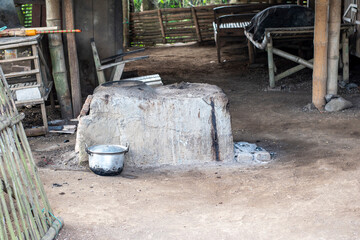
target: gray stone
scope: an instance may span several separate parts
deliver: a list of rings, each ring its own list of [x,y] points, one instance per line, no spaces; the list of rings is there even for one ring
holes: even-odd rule
[[[306,106],[304,106],[302,110],[305,112],[309,112],[312,111],[317,110],[314,104],[312,103],[307,104]]]
[[[235,143],[234,144],[234,151],[235,161],[239,163],[246,164],[268,163],[271,159],[271,154],[264,149],[260,147],[259,148],[256,144],[252,144],[247,142],[237,142]]]
[[[330,100],[325,106],[325,110],[329,112],[334,112],[343,110],[349,108],[350,108],[354,105],[349,101],[348,101],[341,97],[340,97]]]
[[[338,84],[339,87],[343,89],[346,87],[347,83],[345,81],[341,80],[340,80]]]
[[[349,91],[353,89],[358,89],[358,85],[354,83],[350,83],[346,85],[346,89]]]
[[[254,160],[264,162],[269,162],[271,160],[271,156],[269,152],[268,152],[263,149],[259,150],[258,149],[255,153],[254,151]]]
[[[141,83],[135,82],[120,81],[120,83],[98,87],[94,93],[90,108],[90,115],[81,117],[79,121],[76,143],[76,148],[80,163],[85,163],[89,160],[85,150],[85,145],[91,146],[97,144],[117,144],[124,145],[129,142],[130,150],[125,157],[125,166],[147,167],[163,165],[175,165],[214,162],[218,161],[227,162],[234,162],[233,140],[231,128],[230,114],[228,108],[228,99],[221,89],[216,86],[207,84],[194,84],[186,83],[162,86],[153,89]]]
[[[338,95],[334,94],[327,94],[325,97],[325,99],[327,103],[331,101],[332,99],[340,97]]]
[[[235,162],[243,164],[248,164],[253,162],[254,160],[254,155],[252,153],[246,152],[238,152],[237,154],[236,152],[234,158]]]

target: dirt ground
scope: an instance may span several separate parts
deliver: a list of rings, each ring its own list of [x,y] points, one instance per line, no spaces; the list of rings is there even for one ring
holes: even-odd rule
[[[138,70],[140,75],[159,73],[166,84],[184,81],[215,84],[221,87],[229,98],[234,140],[253,142],[276,154],[272,162],[263,166],[216,165],[175,168],[169,167],[154,169],[125,169],[121,175],[116,177],[101,177],[74,165],[73,150],[75,135],[54,135],[29,139],[34,153],[40,167],[40,173],[54,212],[65,220],[65,226],[58,236],[58,240],[81,239],[276,239],[347,239],[360,239],[360,121],[359,117],[360,97],[358,89],[340,91],[342,96],[354,103],[353,108],[337,113],[322,113],[304,108],[311,100],[311,71],[306,70],[281,82],[275,91],[267,91],[268,79],[265,55],[259,54],[255,65],[248,66],[246,59],[228,54],[224,55],[225,63],[219,65],[216,60],[216,47],[190,45],[173,47],[150,48],[144,53],[151,57],[141,62],[133,62],[127,65],[125,70]],[[356,67],[358,60],[351,60],[351,82],[360,83],[360,72]],[[276,60],[279,71],[289,68],[290,62]],[[61,184],[55,188],[54,183]]]

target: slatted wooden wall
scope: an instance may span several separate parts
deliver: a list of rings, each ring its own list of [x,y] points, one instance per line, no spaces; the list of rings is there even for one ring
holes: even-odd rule
[[[214,19],[213,8],[224,5],[209,5],[190,8],[161,9],[132,13],[130,15],[130,41],[132,46],[150,46],[158,44],[196,41],[200,42],[212,40],[214,39],[214,35],[212,23]],[[244,0],[239,3],[268,3],[268,1],[254,0]],[[284,0],[283,3],[291,3],[296,4],[298,0]],[[302,2],[306,5],[306,1]]]

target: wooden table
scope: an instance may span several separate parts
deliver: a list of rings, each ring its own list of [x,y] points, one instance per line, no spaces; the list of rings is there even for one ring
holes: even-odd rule
[[[313,40],[314,36],[314,27],[294,27],[292,28],[269,28],[265,29],[265,35],[264,40],[260,43],[253,41],[251,35],[247,33],[245,33],[250,41],[259,49],[264,49],[267,51],[268,55],[269,82],[270,88],[274,88],[277,81],[278,81],[303,69],[307,67],[308,68],[313,69],[313,59],[306,60],[298,56],[289,53],[274,47],[274,41],[286,41]],[[343,79],[345,82],[349,82],[349,36],[353,28],[353,24],[344,24],[341,26],[342,42],[339,50],[343,49],[342,50]],[[274,75],[277,71],[274,60],[274,54],[294,62],[298,63],[299,65],[289,69],[277,75]]]

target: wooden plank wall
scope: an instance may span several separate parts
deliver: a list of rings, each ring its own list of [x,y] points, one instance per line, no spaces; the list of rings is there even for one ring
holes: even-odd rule
[[[102,59],[122,52],[122,11],[121,0],[74,0],[75,18],[75,27],[83,30],[81,34],[76,34],[76,38],[79,62],[80,70],[82,91],[85,93],[91,92],[93,88],[97,86],[97,81],[93,57],[90,43],[90,39],[94,37],[101,60]],[[106,76],[109,77],[110,73],[106,71]]]
[[[130,42],[132,46],[152,46],[157,44],[199,41],[197,42],[210,41],[214,39],[213,25],[212,24],[214,17],[213,12],[213,8],[224,5],[210,5],[208,6],[202,6],[191,8],[160,9],[140,12],[130,14]],[[239,3],[268,3],[268,0],[243,0]],[[296,0],[291,1],[287,0],[283,0],[282,3],[297,3]],[[276,1],[279,3],[282,1]]]

